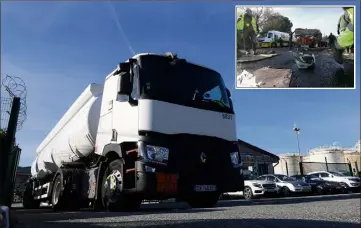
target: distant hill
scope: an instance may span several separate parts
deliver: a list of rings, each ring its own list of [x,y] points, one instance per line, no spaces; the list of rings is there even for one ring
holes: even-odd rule
[[[21,167],[20,165],[17,169],[17,172],[26,173],[30,174],[31,172],[31,167],[30,166],[26,167]]]

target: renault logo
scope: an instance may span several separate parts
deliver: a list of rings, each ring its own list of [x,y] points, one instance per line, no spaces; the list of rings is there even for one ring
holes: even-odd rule
[[[206,163],[206,154],[203,152],[201,152],[200,157],[200,159],[202,163]]]

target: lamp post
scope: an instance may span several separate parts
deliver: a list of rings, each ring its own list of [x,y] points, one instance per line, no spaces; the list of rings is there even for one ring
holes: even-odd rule
[[[300,157],[301,157],[301,153],[299,141],[300,128],[299,128],[295,126],[294,126],[293,130],[296,134],[297,140],[298,152]]]

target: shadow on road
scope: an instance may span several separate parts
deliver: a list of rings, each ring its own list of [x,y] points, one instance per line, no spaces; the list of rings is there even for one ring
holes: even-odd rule
[[[248,201],[242,200],[221,201],[216,205],[219,207],[226,207],[243,206],[256,205],[254,204],[261,205],[277,205],[290,204],[305,203],[314,202],[327,201],[342,200],[349,199],[360,198],[361,194],[350,194],[348,195],[334,195],[326,196],[304,197],[294,197],[290,198],[268,199],[264,199]]]
[[[136,221],[125,222],[125,221],[113,221],[98,223],[88,222],[84,223],[67,221],[63,221],[55,223],[53,222],[47,222],[43,227],[51,227],[55,228],[66,227],[86,228],[93,227],[136,227],[173,227],[188,227],[217,228],[227,227],[228,228],[240,228],[238,227],[247,228],[289,228],[287,227],[297,228],[359,228],[360,224],[355,223],[341,222],[328,221],[306,220],[284,219],[213,219],[209,220],[180,220]]]

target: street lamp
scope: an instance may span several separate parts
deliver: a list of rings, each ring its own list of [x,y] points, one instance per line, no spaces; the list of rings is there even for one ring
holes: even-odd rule
[[[298,150],[300,158],[301,156],[301,154],[299,140],[300,128],[299,128],[295,126],[294,126],[293,130],[296,134],[297,140]]]

